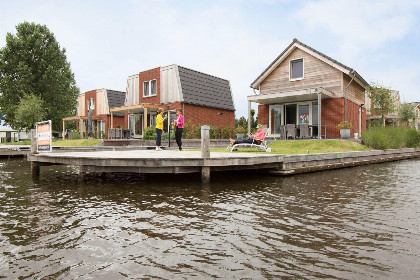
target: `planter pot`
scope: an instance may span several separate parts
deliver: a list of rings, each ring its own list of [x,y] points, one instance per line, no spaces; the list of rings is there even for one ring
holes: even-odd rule
[[[342,139],[348,139],[350,136],[350,129],[340,129],[340,134]]]
[[[243,139],[244,133],[237,133],[236,136],[237,139]]]

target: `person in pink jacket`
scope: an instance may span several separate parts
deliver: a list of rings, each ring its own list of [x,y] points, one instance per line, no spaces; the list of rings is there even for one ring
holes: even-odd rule
[[[176,142],[179,148],[179,151],[182,151],[182,136],[184,125],[184,117],[182,114],[182,109],[177,109],[176,112],[176,118],[173,124],[174,124],[175,128],[176,128],[175,135]]]
[[[251,138],[242,140],[238,140],[230,139],[230,145],[232,146],[236,144],[240,144],[245,143],[252,144],[252,143],[256,144],[260,144],[263,139],[264,141],[265,135],[265,133],[263,129],[261,124],[258,124],[257,127],[257,132],[253,134]]]

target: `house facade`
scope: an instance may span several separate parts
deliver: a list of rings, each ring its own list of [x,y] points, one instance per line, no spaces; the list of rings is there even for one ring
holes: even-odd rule
[[[384,116],[384,125],[387,126],[394,126],[394,127],[398,126],[398,108],[399,108],[401,104],[399,91],[395,90],[390,90],[392,101],[394,105],[395,110],[393,112],[389,113]],[[367,109],[367,127],[371,126],[375,122],[380,122],[381,116],[375,113],[374,110],[373,103],[372,105],[371,99],[368,94],[366,94],[365,99],[365,106]]]
[[[258,103],[258,122],[268,128],[271,136],[280,137],[282,125],[291,124],[298,126],[302,123],[310,124],[312,137],[325,138],[339,138],[340,135],[336,125],[345,119],[352,123],[351,137],[356,133],[361,133],[366,127],[365,89],[369,84],[354,70],[346,66],[295,39],[252,83],[251,88],[258,90],[258,94],[247,96],[250,116],[251,102]]]
[[[82,137],[86,137],[89,114],[89,108],[91,111],[93,125],[92,129],[94,134],[98,137],[104,137],[107,133],[110,126],[111,118],[110,110],[113,108],[123,106],[126,93],[124,92],[106,89],[96,89],[79,94],[78,98],[76,116],[65,118],[63,120],[63,135],[65,135],[65,123],[71,121],[76,121],[78,131]],[[113,116],[115,125],[123,127],[124,125],[124,113],[117,113]]]
[[[115,128],[116,124],[113,120],[116,113],[124,113],[124,127],[130,129],[134,138],[142,138],[145,128],[156,125],[157,108],[162,108],[166,110],[168,114],[167,130],[174,117],[178,108],[183,109],[185,121],[194,125],[211,125],[221,127],[234,126],[235,111],[231,89],[229,81],[221,78],[176,65],[169,65],[169,66],[153,68],[128,77],[124,106],[111,109],[111,127]]]

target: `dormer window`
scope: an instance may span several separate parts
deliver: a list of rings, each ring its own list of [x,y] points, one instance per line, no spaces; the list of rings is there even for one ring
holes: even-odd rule
[[[304,77],[304,73],[303,69],[304,63],[303,58],[298,59],[292,60],[290,62],[290,81],[302,80]]]
[[[156,80],[151,80],[149,81],[145,81],[143,85],[143,89],[144,93],[143,96],[145,97],[156,96]]]

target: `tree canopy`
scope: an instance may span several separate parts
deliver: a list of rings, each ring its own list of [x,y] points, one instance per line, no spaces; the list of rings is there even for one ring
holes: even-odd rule
[[[385,126],[385,115],[395,112],[395,103],[393,99],[391,94],[391,90],[385,87],[376,84],[372,84],[366,88],[369,98],[371,99],[372,107],[367,109],[376,115],[380,116],[382,121],[383,126]]]
[[[16,110],[15,115],[15,121],[18,127],[28,130],[35,127],[35,122],[39,122],[44,120],[45,114],[43,107],[43,101],[38,97],[34,95],[26,95],[21,98]]]
[[[402,124],[406,126],[410,126],[410,122],[415,122],[416,118],[415,109],[414,111],[415,106],[414,104],[408,103],[404,103],[400,105],[398,111],[398,118],[401,123]]]
[[[74,114],[77,102],[77,95],[79,91],[75,82],[74,75],[71,71],[69,62],[67,61],[65,48],[61,48],[54,35],[46,26],[34,23],[24,22],[16,26],[17,34],[6,33],[6,46],[0,49],[0,107],[6,121],[14,127],[21,128],[22,123],[16,120],[16,115],[21,99],[25,96],[32,96],[41,100],[45,120],[52,120],[52,125],[54,130],[61,130],[62,126],[62,118],[69,116]]]

